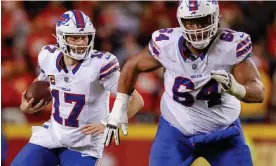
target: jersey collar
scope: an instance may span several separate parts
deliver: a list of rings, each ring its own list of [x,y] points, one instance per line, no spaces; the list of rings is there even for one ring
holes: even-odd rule
[[[61,52],[60,52],[57,57],[56,62],[56,67],[59,72],[62,70],[64,70],[65,73],[68,73],[68,69],[66,67],[64,60],[64,54]],[[84,60],[80,60],[74,67],[72,70],[73,75],[78,71],[83,61]]]
[[[179,39],[178,44],[179,51],[181,55],[181,56],[186,63],[187,58],[188,59],[189,59],[193,61],[197,59],[196,57],[195,59],[195,57],[190,54],[192,54],[191,52],[188,48],[185,43],[185,40],[183,36],[182,35]],[[198,59],[199,57],[202,61],[205,58],[206,54],[208,51],[210,47],[213,44],[214,38],[205,49],[199,56]]]

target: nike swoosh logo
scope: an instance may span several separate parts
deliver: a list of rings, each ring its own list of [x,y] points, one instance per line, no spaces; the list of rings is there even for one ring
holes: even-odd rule
[[[242,35],[239,36],[242,38],[243,38],[244,34],[243,32]]]
[[[91,156],[86,154],[81,154],[81,157],[86,157]]]
[[[111,56],[111,54],[110,54],[106,56],[107,61]]]

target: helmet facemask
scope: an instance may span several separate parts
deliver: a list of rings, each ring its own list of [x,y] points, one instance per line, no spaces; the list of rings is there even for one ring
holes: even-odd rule
[[[186,40],[192,44],[192,46],[198,49],[203,49],[208,46],[208,45],[212,39],[216,34],[218,29],[219,19],[219,11],[217,10],[211,14],[202,17],[190,18],[183,18],[178,16],[178,21],[183,31],[183,35]],[[197,28],[194,28],[193,25],[197,25]]]
[[[76,60],[79,60],[87,58],[90,51],[91,50],[93,50],[94,44],[95,33],[79,34],[73,34],[63,33],[63,34],[59,36],[62,36],[61,40],[57,43],[61,43],[58,45],[63,46],[59,48],[61,48],[63,52],[64,53],[70,57],[71,57]],[[69,44],[66,39],[69,36],[79,36],[77,35],[83,36],[87,35],[88,37],[88,45],[86,46],[80,46]],[[85,48],[85,50],[80,52],[79,49],[80,48]]]

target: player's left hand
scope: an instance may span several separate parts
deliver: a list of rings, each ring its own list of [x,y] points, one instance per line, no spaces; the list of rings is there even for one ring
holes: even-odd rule
[[[214,79],[219,83],[221,83],[222,86],[225,91],[227,91],[231,89],[232,83],[232,79],[235,79],[232,74],[229,73],[224,70],[215,70],[211,71],[211,77]]]
[[[227,72],[224,70],[215,70],[211,71],[211,77],[216,80],[216,81],[222,85],[223,90],[230,94],[237,97],[239,99],[243,99],[245,96],[246,92],[246,88],[242,85],[236,81],[236,80],[232,74]]]
[[[82,127],[81,128],[81,132],[86,135],[92,134],[95,135],[103,134],[105,129],[105,125],[103,124],[88,124]]]

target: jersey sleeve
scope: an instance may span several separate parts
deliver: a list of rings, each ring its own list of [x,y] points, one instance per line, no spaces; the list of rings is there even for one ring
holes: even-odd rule
[[[235,36],[237,38],[238,38],[236,42],[237,43],[235,51],[236,59],[236,64],[237,64],[252,56],[252,44],[250,36],[248,34],[241,32],[237,32]]]
[[[111,77],[110,77],[104,81],[102,82],[102,86],[103,86],[105,90],[109,91],[116,95],[117,93],[117,88],[120,75],[120,73],[118,70],[114,72]]]
[[[45,81],[49,81],[47,75],[45,73],[45,69],[47,65],[46,62],[47,64],[47,58],[48,54],[47,50],[44,49],[48,46],[44,46],[39,53],[38,58],[38,65],[39,71],[38,80]]]
[[[117,87],[118,82],[120,74],[120,67],[117,59],[113,54],[109,53],[105,53],[103,57],[103,61],[102,65],[100,69],[99,76],[99,81],[100,83],[105,89],[114,93],[116,93]]]
[[[161,60],[165,57],[163,57],[163,53],[161,49],[162,49],[164,44],[163,42],[165,41],[161,40],[162,38],[158,38],[161,34],[161,37],[163,36],[165,39],[165,35],[160,33],[159,31],[155,31],[152,35],[152,37],[148,45],[150,55],[151,55],[155,58],[160,61],[163,61]]]
[[[152,37],[148,45],[149,53],[152,56],[156,59],[166,68],[170,68],[172,63],[171,62],[171,61],[175,54],[176,56],[176,50],[174,46],[175,40],[176,42],[176,37],[179,35],[177,30],[174,28],[165,28],[167,29],[163,29],[155,31],[152,35]]]

